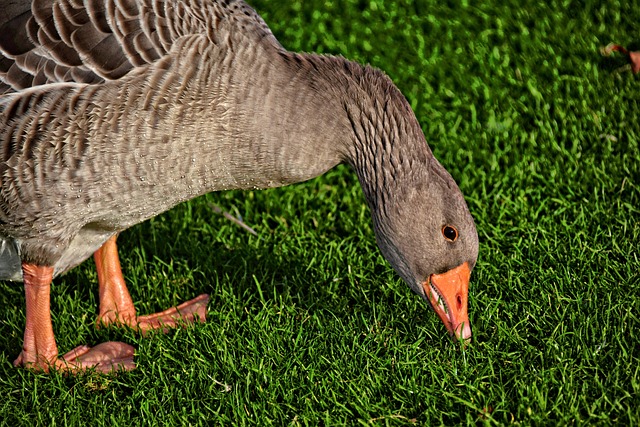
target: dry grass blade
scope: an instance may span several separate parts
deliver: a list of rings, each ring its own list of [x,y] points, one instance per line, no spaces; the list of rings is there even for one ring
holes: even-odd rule
[[[219,206],[209,203],[210,208],[216,213],[221,215],[232,222],[244,229],[253,235],[258,236],[257,232],[252,228],[242,221],[242,220],[235,217],[228,212],[223,210]]]

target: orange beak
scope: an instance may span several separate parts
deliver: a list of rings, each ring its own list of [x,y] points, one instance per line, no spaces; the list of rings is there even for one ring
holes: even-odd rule
[[[472,335],[468,315],[468,293],[470,276],[471,272],[468,263],[466,262],[459,266],[442,274],[435,274],[430,276],[428,280],[423,283],[423,288],[432,306],[445,325],[450,334],[461,340],[470,341]]]

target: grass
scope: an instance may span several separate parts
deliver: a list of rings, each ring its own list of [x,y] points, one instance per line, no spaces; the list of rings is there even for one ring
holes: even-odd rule
[[[640,220],[639,77],[620,70],[622,57],[602,58],[598,49],[612,41],[636,47],[640,9],[631,2],[545,2],[487,1],[481,6],[435,1],[331,1],[282,2],[258,0],[252,2],[287,49],[337,54],[384,69],[407,96],[437,157],[458,181],[476,221],[480,237],[480,258],[472,277],[470,314],[476,340],[465,350],[449,340],[437,317],[399,280],[376,248],[368,213],[354,174],[345,166],[301,185],[267,191],[227,192],[207,195],[124,232],[120,240],[123,266],[139,313],[150,313],[206,292],[211,294],[208,323],[142,339],[128,330],[96,330],[93,324],[97,307],[96,272],[89,262],[54,282],[52,300],[53,322],[60,348],[65,351],[79,344],[119,339],[136,345],[138,370],[113,377],[90,374],[72,378],[34,373],[11,367],[21,345],[24,322],[24,299],[19,284],[0,283],[0,423],[7,425],[478,425],[640,425]],[[238,215],[259,234],[255,237],[211,210],[210,202]]]

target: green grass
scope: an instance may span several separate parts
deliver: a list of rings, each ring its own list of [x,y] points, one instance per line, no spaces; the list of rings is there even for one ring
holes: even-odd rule
[[[483,2],[481,7],[442,1],[322,1],[286,2],[261,0],[252,2],[287,49],[337,54],[384,69],[407,96],[437,157],[458,181],[476,221],[480,238],[480,258],[472,277],[470,312],[475,341],[464,350],[450,340],[436,315],[399,280],[377,250],[367,209],[353,172],[342,166],[315,180],[280,190],[213,193],[124,232],[120,238],[122,262],[139,313],[151,313],[205,292],[212,294],[208,323],[142,339],[130,331],[94,329],[97,300],[96,271],[89,261],[54,283],[52,301],[54,329],[62,352],[82,343],[122,340],[136,345],[138,370],[113,377],[90,374],[72,378],[34,373],[11,367],[21,345],[24,320],[24,299],[20,284],[0,283],[0,423],[7,425],[457,425],[461,424],[574,425],[640,425],[640,190],[639,111],[640,77],[617,70],[625,63],[621,57],[601,58],[598,49],[612,41],[637,47],[640,8],[628,1],[592,2],[539,2],[525,6],[516,0]],[[238,215],[259,234],[256,238],[210,209],[209,202]]]

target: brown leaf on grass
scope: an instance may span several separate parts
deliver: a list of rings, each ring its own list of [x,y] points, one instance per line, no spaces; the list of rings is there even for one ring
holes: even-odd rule
[[[632,73],[637,74],[640,70],[640,52],[633,51],[629,51],[623,46],[612,43],[600,49],[602,56],[609,56],[613,54],[613,52],[619,52],[627,56],[629,60],[631,67]]]
[[[492,413],[493,413],[494,409],[492,405],[488,405],[482,409],[482,411],[479,415],[481,419],[485,419],[489,418]]]

